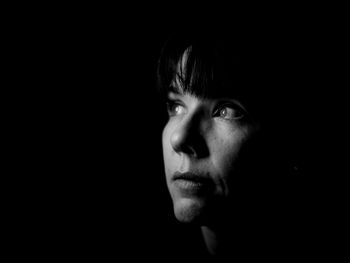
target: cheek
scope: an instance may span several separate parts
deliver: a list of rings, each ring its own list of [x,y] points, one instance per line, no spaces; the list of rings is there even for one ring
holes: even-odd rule
[[[162,146],[164,158],[171,153],[169,151],[170,149],[170,131],[168,126],[165,126],[162,133]]]
[[[216,167],[219,170],[222,177],[227,178],[234,171],[241,153],[242,148],[244,144],[247,139],[247,135],[243,131],[239,130],[234,130],[236,131],[227,132],[218,136],[214,143],[212,145],[212,157]]]
[[[220,151],[218,151],[214,154],[216,162],[216,166],[221,170],[223,175],[227,175],[233,168],[236,161],[237,157],[239,154],[239,149],[240,147],[238,143],[225,142],[227,143],[220,145],[222,146]]]
[[[172,149],[170,143],[170,133],[169,128],[170,127],[166,126],[165,127],[162,134],[162,143],[163,157],[165,169],[166,175],[170,174],[169,173],[168,171],[172,168],[170,166],[172,162],[171,163]]]

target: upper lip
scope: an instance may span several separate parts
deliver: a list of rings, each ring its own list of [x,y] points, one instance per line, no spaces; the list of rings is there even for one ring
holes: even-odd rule
[[[178,180],[182,179],[183,180],[187,180],[191,181],[200,182],[207,181],[208,179],[208,177],[203,174],[201,174],[190,172],[185,172],[183,173],[179,172],[175,172],[173,176],[173,180]]]

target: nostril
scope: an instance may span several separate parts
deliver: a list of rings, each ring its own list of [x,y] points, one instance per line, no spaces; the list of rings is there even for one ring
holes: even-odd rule
[[[182,152],[186,153],[190,153],[191,151],[189,144],[190,144],[190,140],[187,135],[182,132],[177,131],[173,133],[171,137],[171,144],[174,150],[174,151],[179,153]]]
[[[197,156],[195,148],[193,147],[189,144],[183,144],[185,145],[181,145],[181,147],[178,152],[181,152],[186,154],[192,156],[196,157]]]
[[[195,151],[194,150],[192,146],[191,148],[192,138],[191,132],[188,127],[185,127],[181,126],[176,129],[171,136],[170,140],[173,148],[176,152],[181,153],[191,154]]]
[[[193,118],[199,115],[193,115],[178,123],[170,137],[170,141],[171,145],[175,152],[179,154],[185,154],[196,158],[200,158],[200,157],[208,154],[209,152],[204,135],[201,131],[201,124],[199,118]]]
[[[172,149],[179,154],[185,154],[196,158],[200,158],[204,156],[208,155],[209,151],[205,140],[200,134],[189,131],[178,131],[173,133],[170,140],[171,141]]]

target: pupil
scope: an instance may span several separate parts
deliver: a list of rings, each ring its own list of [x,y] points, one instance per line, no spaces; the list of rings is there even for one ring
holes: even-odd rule
[[[227,112],[226,113],[226,108],[225,108],[221,110],[221,115],[224,116],[225,116]]]

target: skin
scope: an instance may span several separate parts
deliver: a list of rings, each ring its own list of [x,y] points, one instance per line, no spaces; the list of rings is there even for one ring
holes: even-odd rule
[[[241,159],[241,154],[247,144],[260,128],[258,123],[250,116],[249,112],[241,102],[231,97],[203,97],[184,91],[180,79],[186,73],[185,69],[188,49],[179,62],[176,77],[171,84],[172,88],[168,95],[168,101],[167,105],[169,118],[163,130],[162,136],[163,154],[167,186],[173,202],[174,214],[180,222],[197,224],[201,226],[203,236],[209,252],[214,255],[220,250],[220,240],[226,240],[225,233],[228,233],[226,223],[230,221],[227,211],[231,210],[235,192],[235,178],[240,172],[239,166]],[[189,174],[201,179],[197,182],[187,177],[183,178],[180,176]]]
[[[173,201],[175,217],[181,222],[214,221],[207,212],[221,206],[220,203],[225,203],[230,197],[232,193],[232,178],[235,174],[236,166],[242,148],[257,129],[257,125],[250,120],[243,106],[237,101],[231,98],[201,98],[188,93],[180,92],[170,92],[168,109],[169,119],[163,131],[162,140],[166,179],[168,188]],[[188,191],[185,185],[174,180],[174,174],[179,173],[185,173],[190,172],[208,179],[210,187],[204,191]]]

